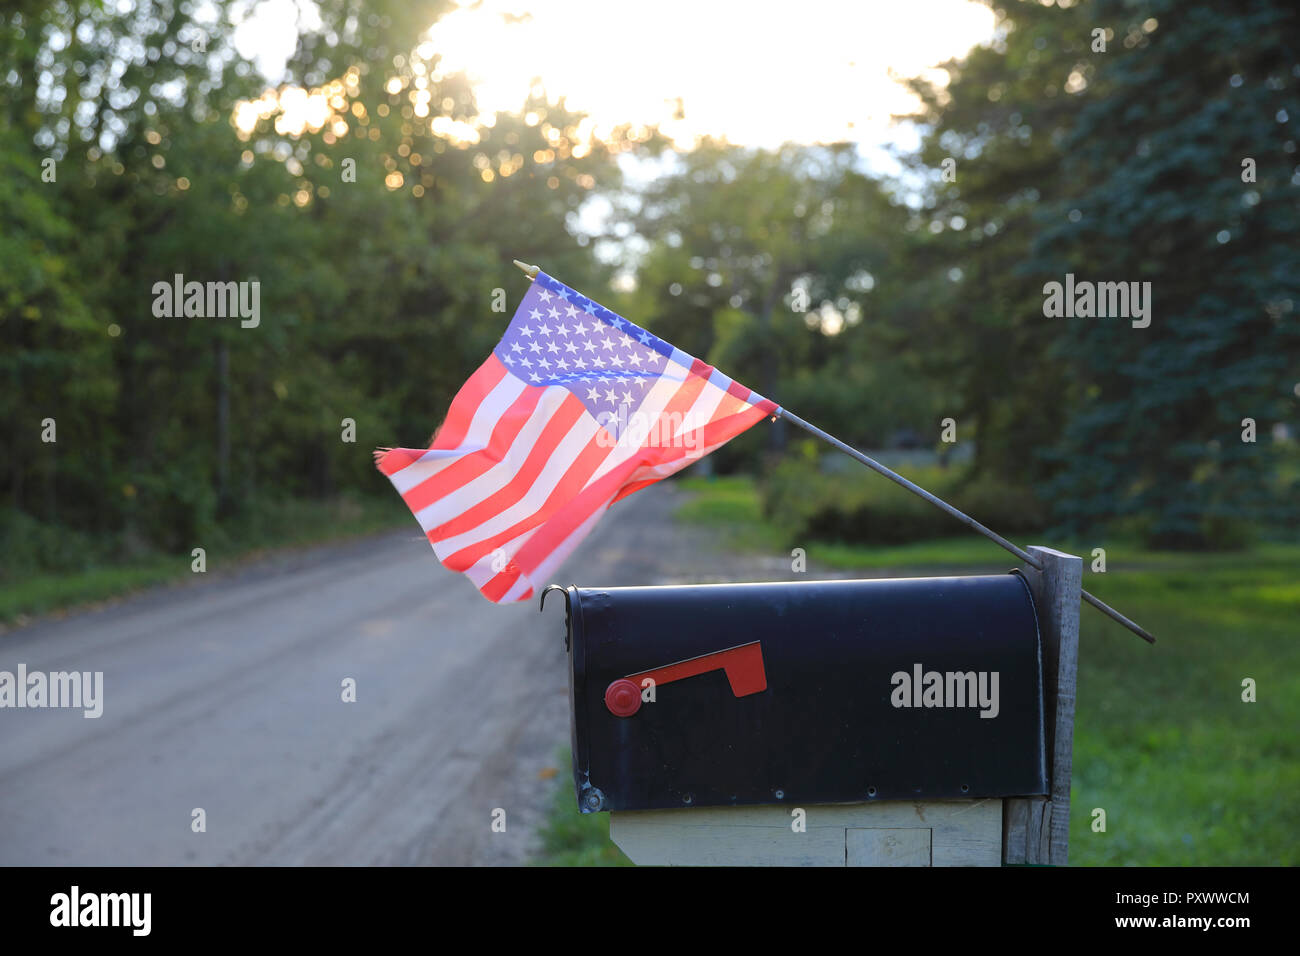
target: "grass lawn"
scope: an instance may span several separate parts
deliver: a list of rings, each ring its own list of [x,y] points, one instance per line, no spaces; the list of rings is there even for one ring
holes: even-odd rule
[[[1263,544],[1243,553],[1147,553],[1123,541],[1107,542],[1105,573],[1091,571],[1093,543],[1050,542],[1056,547],[1085,556],[1084,587],[1154,632],[1160,643],[1151,647],[1089,607],[1082,607],[1071,812],[1071,865],[1296,865],[1300,854],[1300,706],[1300,544]],[[806,546],[811,575],[817,566],[862,570],[867,577],[887,568],[927,573],[1001,571],[1015,565],[1015,558],[971,532],[952,539],[879,549],[810,541]],[[688,479],[680,484],[696,494],[679,512],[680,519],[712,525],[727,546],[788,554],[762,516],[757,491],[747,478]],[[563,851],[545,862],[598,865],[622,857],[608,842],[606,814],[579,816],[566,778],[551,818]],[[1243,679],[1255,681],[1257,703],[1243,703]],[[1093,831],[1094,810],[1105,811],[1105,832]]]

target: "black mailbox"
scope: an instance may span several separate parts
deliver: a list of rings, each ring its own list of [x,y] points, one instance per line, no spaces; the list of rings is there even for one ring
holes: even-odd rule
[[[877,580],[586,589],[566,588],[574,778],[582,812],[726,805],[1027,796],[1048,793],[1040,635],[1033,600],[1024,577],[1014,572],[1003,575]]]

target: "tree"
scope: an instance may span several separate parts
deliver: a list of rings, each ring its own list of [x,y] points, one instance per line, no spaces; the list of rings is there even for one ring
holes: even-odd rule
[[[947,262],[961,270],[960,296],[944,302],[934,318],[968,411],[979,423],[980,467],[1009,481],[1027,477],[1043,490],[1061,527],[1079,534],[1118,518],[1139,516],[1152,543],[1185,546],[1223,541],[1225,519],[1261,521],[1294,503],[1279,502],[1267,483],[1275,464],[1267,428],[1284,417],[1298,348],[1293,295],[1297,262],[1295,158],[1297,14],[1281,2],[1188,5],[1156,0],[1138,5],[1100,0],[1082,5],[998,4],[999,32],[995,43],[947,66],[951,79],[946,90],[915,83],[926,104],[920,117],[930,125],[919,160],[934,186],[926,213],[946,237]],[[1135,328],[1127,318],[1048,318],[1044,309],[1046,285],[1068,275],[1095,282],[1151,282],[1155,309],[1149,328]],[[1240,441],[1240,420],[1250,415],[1265,424],[1255,445]],[[1242,162],[1255,157],[1260,172],[1255,183],[1242,182]],[[956,182],[944,182],[938,171],[947,157],[956,162]]]
[[[317,5],[318,23],[303,26],[284,80],[271,88],[230,43],[239,6],[137,0],[128,8],[27,0],[0,12],[0,173],[6,268],[0,276],[0,405],[6,458],[0,490],[14,506],[2,521],[6,555],[53,566],[71,558],[27,546],[35,521],[56,542],[89,535],[112,551],[122,544],[183,550],[283,499],[363,490],[390,496],[368,453],[373,444],[418,441],[430,433],[458,387],[485,357],[509,318],[491,310],[506,276],[523,285],[509,259],[536,256],[570,281],[596,291],[608,275],[571,233],[571,217],[594,193],[619,187],[616,153],[641,146],[642,134],[626,127],[604,142],[590,142],[580,117],[537,87],[515,115],[480,116],[466,77],[442,73],[437,52],[420,35],[451,4],[332,0]],[[251,328],[234,318],[159,316],[153,288],[179,274],[187,281],[257,284],[261,319]],[[42,445],[40,424],[46,416],[58,419],[58,446]],[[46,157],[57,161],[57,182],[40,179]],[[343,419],[355,421],[355,442],[340,440]]]
[[[638,291],[630,306],[637,318],[682,349],[699,356],[766,395],[849,435],[879,437],[883,399],[876,388],[884,367],[870,357],[877,329],[861,322],[863,314],[874,316],[905,215],[878,183],[860,171],[855,152],[845,144],[808,148],[789,144],[777,150],[748,149],[707,140],[679,158],[679,167],[646,190],[630,220],[638,235],[651,243],[638,272]],[[745,453],[750,444],[739,441],[721,453],[721,462]],[[783,437],[779,422],[768,432],[772,449],[779,452]],[[920,388],[908,389],[905,375],[891,380],[914,398]]]

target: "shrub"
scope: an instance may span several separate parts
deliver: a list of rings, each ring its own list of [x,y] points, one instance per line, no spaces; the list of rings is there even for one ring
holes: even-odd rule
[[[774,467],[762,484],[764,515],[779,529],[788,546],[814,540],[877,545],[894,545],[913,541],[954,536],[962,527],[956,520],[924,500],[877,474],[826,474],[808,461],[788,460]],[[1031,490],[990,479],[972,479],[966,471],[934,467],[908,469],[904,476],[1000,533],[1009,535],[1040,532],[1045,525],[1044,507]]]

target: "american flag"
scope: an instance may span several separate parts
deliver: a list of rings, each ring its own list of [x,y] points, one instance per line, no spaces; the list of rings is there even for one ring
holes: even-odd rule
[[[614,502],[680,470],[778,410],[777,405],[542,272],[538,273],[495,350],[458,392],[429,449],[390,448],[376,460],[410,508],[444,567],[467,575],[486,598],[499,603],[528,599],[570,553]]]

